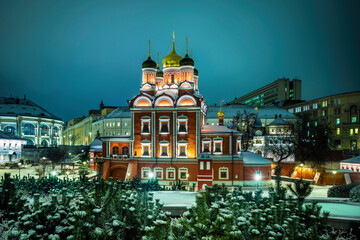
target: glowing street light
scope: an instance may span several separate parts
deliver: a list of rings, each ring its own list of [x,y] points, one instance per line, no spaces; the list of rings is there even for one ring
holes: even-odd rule
[[[86,165],[86,161],[85,162],[84,160],[83,165]]]
[[[261,179],[261,175],[262,174],[258,173],[256,175],[255,173],[256,186],[256,190],[259,190],[259,182]]]
[[[332,171],[333,175],[333,188],[335,185],[335,175],[337,172],[336,171]]]
[[[54,178],[56,175],[56,171],[52,171],[51,173]]]
[[[151,171],[149,174],[149,178],[151,178],[152,179],[154,175],[153,174]]]
[[[186,174],[187,179],[189,179],[189,174]]]

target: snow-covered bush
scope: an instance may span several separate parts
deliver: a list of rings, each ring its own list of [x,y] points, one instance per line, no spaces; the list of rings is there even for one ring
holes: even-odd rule
[[[359,185],[359,183],[352,183],[350,184],[338,185],[330,188],[328,191],[327,196],[330,197],[345,198],[349,198],[350,196],[350,190],[355,187]]]
[[[349,194],[352,201],[359,202],[360,202],[360,185],[354,187],[350,190],[350,194]]]

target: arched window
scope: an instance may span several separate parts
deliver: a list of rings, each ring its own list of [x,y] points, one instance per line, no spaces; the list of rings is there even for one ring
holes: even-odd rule
[[[56,140],[53,141],[53,146],[56,147],[58,146],[58,144]]]
[[[122,155],[128,155],[129,153],[129,148],[127,146],[123,146],[125,147],[122,147]]]
[[[59,128],[58,127],[54,127],[53,130],[53,135],[56,137],[60,136],[59,135]]]
[[[30,136],[34,136],[35,134],[35,127],[34,125],[30,123],[26,123],[23,128],[23,131],[24,135]]]
[[[42,125],[41,128],[41,136],[49,136],[49,127],[46,125]]]
[[[11,135],[15,135],[16,131],[16,129],[12,126],[6,126],[3,131],[10,134]]]
[[[41,143],[41,146],[44,147],[48,147],[48,142],[45,140],[44,139]]]
[[[30,146],[34,146],[34,142],[33,141],[28,139],[26,145]]]
[[[115,146],[114,146],[112,150],[113,155],[118,155],[119,153],[119,147]]]

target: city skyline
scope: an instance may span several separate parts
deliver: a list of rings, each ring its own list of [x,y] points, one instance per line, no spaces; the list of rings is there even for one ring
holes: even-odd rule
[[[358,11],[360,6],[357,2],[323,1],[298,1],[289,3],[285,1],[231,2],[224,4],[217,2],[174,3],[162,2],[135,4],[127,2],[109,2],[101,4],[94,2],[64,2],[60,3],[45,1],[15,3],[2,1],[0,5],[0,79],[0,96],[7,97],[27,97],[65,121],[87,114],[89,109],[98,108],[101,99],[105,105],[127,105],[126,101],[134,97],[141,82],[141,64],[148,56],[148,38],[152,44],[152,58],[157,62],[157,51],[161,59],[171,52],[172,32],[175,31],[176,52],[181,56],[185,56],[185,37],[189,36],[189,47],[194,53],[195,66],[199,71],[199,86],[208,104],[219,103],[223,99],[227,101],[246,94],[281,77],[292,78],[296,77],[302,80],[302,99],[309,100],[333,94],[359,90],[360,70],[356,67],[360,61],[360,36]],[[162,6],[157,15],[157,6]]]

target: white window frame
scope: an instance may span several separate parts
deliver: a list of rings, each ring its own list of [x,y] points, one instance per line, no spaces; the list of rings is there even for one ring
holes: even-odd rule
[[[161,116],[159,119],[159,134],[164,135],[170,134],[170,118],[167,116]],[[162,124],[163,122],[167,122],[168,128],[168,132],[161,132]]]
[[[151,169],[148,167],[142,167],[141,170],[141,178],[144,179],[150,179],[149,174],[150,176]],[[145,177],[145,172],[148,172],[148,177]]]
[[[179,168],[178,172],[179,176],[179,179],[182,180],[188,180],[188,168]],[[182,173],[185,172],[185,178],[181,178],[181,173]]]
[[[238,139],[237,137],[236,144],[236,151],[237,153],[241,153],[242,149],[242,144],[241,137],[239,137]]]
[[[219,137],[217,137],[213,139],[213,154],[215,154],[219,155],[223,154],[223,139]],[[221,151],[219,152],[214,151],[216,150],[216,143],[220,143],[220,149]]]
[[[188,134],[188,118],[186,116],[182,115],[178,117],[177,122],[177,130],[178,134]],[[180,129],[180,122],[185,122],[185,127],[186,131],[185,132],[181,132],[179,131]]]
[[[149,140],[145,140],[141,142],[141,157],[150,157],[151,155],[151,142]],[[149,147],[149,155],[144,155],[144,147],[147,146]]]
[[[206,161],[206,170],[210,170],[211,168],[211,162],[210,161]]]
[[[226,167],[220,167],[218,171],[219,171],[219,179],[224,180],[229,179],[229,169]],[[225,178],[221,177],[221,173],[222,173],[224,172],[226,173],[226,177]]]
[[[181,140],[179,142],[178,140],[177,146],[178,144],[177,151],[177,157],[180,158],[187,158],[188,154],[188,145],[187,141]],[[180,156],[180,149],[183,145],[185,148],[185,156]]]
[[[158,179],[162,179],[160,180],[164,179],[163,172],[163,168],[157,167],[154,169],[154,177]],[[157,174],[159,172],[161,172],[161,177],[158,177]]]
[[[169,153],[170,148],[169,150],[169,142],[167,141],[160,141],[159,146],[160,146],[159,151],[160,149],[159,153],[159,157],[162,158],[169,158],[170,154]],[[162,147],[165,147],[163,146],[167,147],[167,156],[162,156]]]
[[[204,138],[202,141],[202,154],[203,152],[204,154],[205,144],[209,144],[209,152],[207,152],[211,154],[212,151],[210,150],[212,150],[211,145],[211,139],[209,138]]]
[[[171,168],[167,168],[166,171],[166,179],[169,180],[175,180],[176,172],[175,168],[169,167]],[[169,173],[172,172],[173,172],[173,178],[169,178]]]
[[[206,161],[201,160],[200,163],[200,170],[204,170],[204,162]]]
[[[151,124],[150,118],[149,116],[145,116],[141,118],[141,135],[150,135],[151,133],[151,126],[150,122]],[[149,131],[150,132],[143,132],[143,126],[146,121],[148,123]]]

